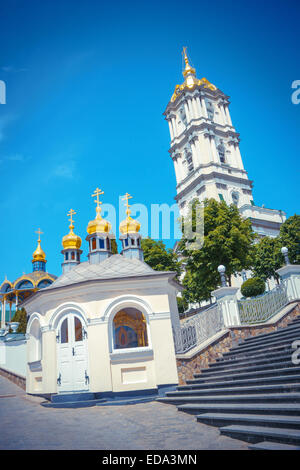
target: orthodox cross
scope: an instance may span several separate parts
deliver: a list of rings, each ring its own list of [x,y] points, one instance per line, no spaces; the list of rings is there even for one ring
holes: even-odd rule
[[[38,242],[42,241],[40,239],[40,235],[44,233],[40,230],[40,228],[34,233],[37,233],[39,235],[38,240]]]
[[[94,201],[97,205],[96,210],[97,214],[97,218],[100,218],[101,220],[100,212],[101,214],[101,209],[100,205],[103,203],[99,200],[99,196],[103,194],[105,192],[98,188],[96,188],[96,189],[92,195],[92,197],[94,197],[97,199]]]
[[[132,211],[128,208],[130,207],[128,200],[132,198],[132,196],[128,193],[126,193],[122,199],[122,200],[126,201],[125,203],[126,209],[126,213],[128,217],[131,212]]]
[[[69,222],[70,220],[70,225],[74,226],[73,225],[73,215],[74,215],[77,213],[72,209],[71,208],[67,215],[68,216],[70,217]]]

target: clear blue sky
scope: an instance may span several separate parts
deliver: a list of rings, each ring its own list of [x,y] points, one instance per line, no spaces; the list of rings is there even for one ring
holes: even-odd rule
[[[49,273],[61,274],[61,239],[68,231],[67,210],[76,209],[75,230],[83,239],[84,261],[87,251],[85,238],[87,224],[95,215],[91,194],[98,185],[106,192],[102,200],[117,205],[119,196],[128,191],[138,203],[174,203],[175,177],[172,161],[169,156],[169,129],[162,115],[176,84],[182,82],[182,46],[186,46],[199,78],[205,77],[231,97],[231,114],[234,126],[241,135],[241,151],[249,178],[254,180],[254,202],[267,207],[285,210],[289,217],[299,210],[299,140],[300,106],[291,103],[292,81],[300,79],[299,60],[299,1],[216,1],[212,2],[129,1],[115,2],[62,0],[26,1],[10,0],[1,4],[1,40],[0,78],[7,84],[7,105],[0,105],[1,234],[0,281],[7,275],[12,281],[23,272],[31,272],[31,257],[36,245],[36,230],[39,226],[44,231],[42,246],[47,255]]]

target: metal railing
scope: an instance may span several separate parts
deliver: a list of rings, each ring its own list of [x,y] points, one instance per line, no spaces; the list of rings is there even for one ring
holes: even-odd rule
[[[266,321],[276,314],[282,308],[288,303],[287,291],[286,286],[283,282],[272,290],[261,295],[250,299],[242,299],[238,301],[239,315],[241,324],[250,324],[261,323]]]
[[[176,353],[180,353],[185,352],[198,345],[199,345],[223,329],[224,326],[223,317],[219,306],[216,304],[190,318],[184,321],[180,328],[173,328],[173,334]]]

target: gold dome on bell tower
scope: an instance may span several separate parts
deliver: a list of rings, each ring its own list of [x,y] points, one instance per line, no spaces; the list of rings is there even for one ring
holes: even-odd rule
[[[121,222],[120,225],[119,229],[120,231],[123,235],[129,233],[138,233],[140,229],[141,225],[140,222],[130,217],[131,211],[129,207],[130,207],[128,200],[133,197],[130,194],[126,193],[123,198],[126,202],[125,201],[126,211],[126,215],[127,215],[126,219]]]
[[[70,223],[69,227],[70,231],[69,234],[64,236],[62,240],[62,244],[64,249],[80,249],[82,241],[80,237],[74,233],[73,228],[74,230],[74,225],[73,216],[77,213],[72,209],[71,208],[67,215],[71,218],[69,219]]]

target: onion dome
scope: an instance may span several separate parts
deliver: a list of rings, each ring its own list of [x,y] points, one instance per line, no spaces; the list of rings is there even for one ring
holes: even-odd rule
[[[171,98],[171,102],[173,102],[181,95],[184,90],[190,90],[194,89],[194,87],[203,85],[204,87],[214,91],[217,90],[216,86],[209,82],[206,78],[198,79],[196,76],[196,70],[189,63],[186,51],[186,46],[183,49],[183,55],[185,64],[185,68],[182,73],[185,79],[181,85],[177,84],[175,88],[174,92]]]
[[[72,209],[71,209],[67,215],[70,216],[70,220],[69,218],[70,223],[69,227],[70,231],[69,234],[64,236],[62,240],[62,244],[64,249],[79,249],[81,246],[82,241],[80,237],[74,233],[73,228],[74,230],[74,226],[72,216],[77,213]]]
[[[127,207],[126,211],[126,215],[127,215],[126,219],[121,222],[119,228],[120,232],[124,235],[128,233],[138,233],[140,229],[141,226],[140,222],[130,217],[131,210],[130,210],[128,202],[129,199],[133,197],[126,193],[123,200],[126,200],[125,206]]]
[[[101,213],[101,209],[100,205],[103,203],[99,200],[99,195],[103,194],[105,193],[98,188],[97,188],[92,196],[92,197],[96,197],[95,203],[97,204],[96,211],[96,218],[88,223],[87,232],[89,235],[93,234],[97,232],[104,233],[108,233],[111,229],[111,224],[106,220],[102,218]]]
[[[41,243],[40,236],[43,232],[39,231],[41,230],[39,228],[37,232],[39,234],[38,243],[38,245],[36,249],[33,254],[33,258],[32,260],[33,264],[35,262],[41,261],[46,263],[46,256],[44,252],[41,247]]]

